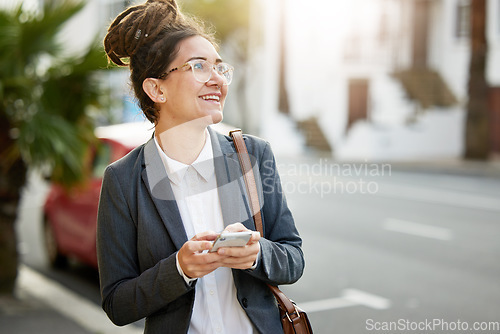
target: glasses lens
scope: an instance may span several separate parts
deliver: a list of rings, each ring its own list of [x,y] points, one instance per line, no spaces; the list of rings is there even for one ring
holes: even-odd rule
[[[227,85],[229,85],[231,83],[233,74],[233,70],[232,66],[226,63],[218,63],[216,69],[217,67],[217,72],[224,78],[226,86]]]
[[[207,82],[210,78],[211,74],[211,66],[205,61],[197,61],[192,63],[191,64],[192,69],[195,79],[198,81],[203,83]]]
[[[214,66],[207,61],[201,60],[202,61],[197,61],[190,63],[195,79],[200,82],[205,83],[209,81],[211,77]],[[229,85],[231,83],[233,75],[233,68],[231,65],[224,63],[215,64],[215,69],[219,75],[225,80],[225,85]]]

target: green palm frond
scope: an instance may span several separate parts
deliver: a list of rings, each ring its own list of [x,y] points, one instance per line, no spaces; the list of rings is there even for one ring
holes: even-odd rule
[[[20,10],[19,8],[15,10],[15,14],[10,13],[5,11],[0,11],[0,29],[2,33],[0,36],[0,56],[4,57],[15,49],[18,43],[19,35],[19,24],[17,18],[15,17],[19,15],[18,12]]]
[[[71,184],[76,182],[84,177],[84,167],[82,163],[88,146],[94,137],[92,124],[72,123],[60,116],[49,113],[40,112],[35,114],[31,121],[23,123],[19,130],[20,134],[18,142],[19,147],[23,160],[29,165],[36,166],[48,164],[52,171],[52,179],[60,183]]]
[[[43,82],[43,91],[42,100],[47,112],[52,113],[56,112],[70,121],[76,122],[80,117],[84,116],[85,111],[88,106],[99,106],[104,92],[98,80],[99,74],[106,69],[107,60],[100,44],[94,43],[89,49],[87,53],[81,57],[74,57],[63,59],[49,69],[46,81]]]
[[[51,156],[52,180],[62,184],[72,184],[86,176],[86,166],[83,162],[89,145],[96,142],[93,132],[94,125],[88,111],[91,106],[98,108],[103,106],[102,96],[106,94],[99,82],[99,75],[106,68],[107,60],[100,44],[94,43],[83,56],[60,59],[48,70],[45,80],[41,83],[42,91],[40,98],[41,109],[22,131],[28,135],[33,132],[40,141],[35,144],[26,143],[21,151],[26,153],[25,160],[29,159],[32,166],[45,162],[44,157]],[[38,149],[31,149],[35,146],[42,146]]]
[[[0,140],[0,150],[3,164],[14,164],[16,159],[21,159],[30,167],[50,166],[52,180],[62,184],[70,185],[81,180],[85,175],[85,156],[89,145],[93,145],[96,140],[93,133],[94,124],[88,108],[98,110],[106,108],[106,91],[102,89],[99,78],[101,72],[107,68],[107,62],[102,46],[96,41],[83,56],[63,57],[58,35],[67,21],[83,8],[83,2],[70,0],[45,1],[43,9],[40,13],[26,12],[20,6],[10,11],[0,11],[0,115],[9,125],[12,136],[7,142]]]
[[[83,8],[84,3],[80,1],[50,1],[45,3],[42,16],[34,14],[33,18],[26,21],[21,17],[22,21],[20,22],[21,32],[19,42],[19,52],[18,57],[26,64],[30,64],[38,57],[45,54],[56,56],[63,49],[56,37],[67,21]]]

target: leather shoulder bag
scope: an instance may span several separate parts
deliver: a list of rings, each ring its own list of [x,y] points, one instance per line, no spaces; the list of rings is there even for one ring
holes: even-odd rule
[[[269,284],[267,285],[275,297],[278,304],[284,334],[313,334],[312,327],[305,311],[302,310],[277,287]],[[240,129],[230,130],[230,135],[233,139],[238,156],[245,182],[250,204],[254,213],[253,217],[257,231],[263,236],[262,218],[261,215],[257,189],[249,155]]]

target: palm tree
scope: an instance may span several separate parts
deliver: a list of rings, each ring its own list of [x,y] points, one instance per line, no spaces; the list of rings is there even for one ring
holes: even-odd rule
[[[68,185],[83,181],[85,175],[83,165],[88,145],[96,140],[93,134],[93,123],[89,106],[94,106],[96,110],[104,106],[103,93],[98,84],[98,70],[106,68],[106,60],[101,47],[95,46],[91,47],[86,54],[72,57],[62,56],[63,47],[58,41],[57,36],[64,24],[84,7],[83,2],[67,1],[46,1],[42,10],[36,13],[23,10],[22,5],[10,10],[0,10],[0,204],[0,294],[12,294],[17,273],[18,261],[14,223],[15,224],[21,193],[26,181],[29,168],[42,168],[49,171],[47,175],[52,181]]]

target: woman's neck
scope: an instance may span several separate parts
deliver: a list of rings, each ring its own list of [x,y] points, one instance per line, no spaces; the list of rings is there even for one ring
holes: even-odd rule
[[[160,146],[167,156],[175,160],[188,165],[192,164],[199,155],[205,145],[206,135],[206,126],[190,122],[172,127],[169,127],[158,123],[155,128],[155,136]]]

